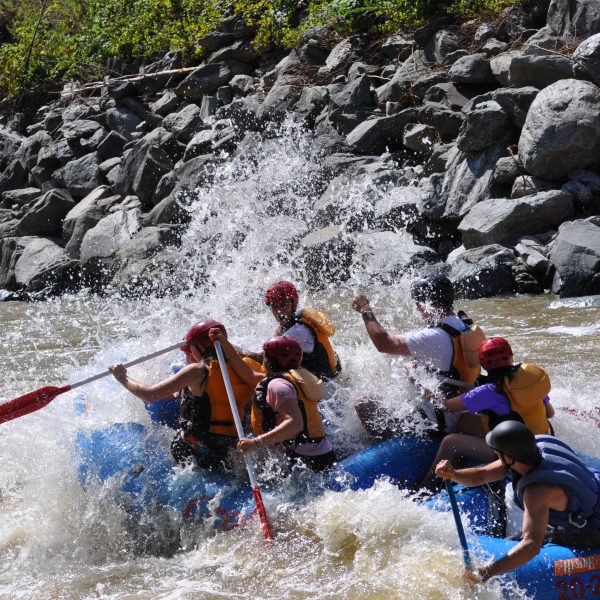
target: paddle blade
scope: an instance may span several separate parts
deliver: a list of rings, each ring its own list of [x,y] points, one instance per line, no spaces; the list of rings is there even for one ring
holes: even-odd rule
[[[66,385],[61,387],[53,386],[46,386],[16,398],[6,403],[0,405],[0,424],[25,415],[38,410],[44,407],[52,401],[56,396],[61,394],[70,390],[72,386]]]
[[[255,501],[258,514],[261,522],[263,535],[265,539],[271,541],[273,540],[273,536],[270,524],[267,517],[266,512],[262,498],[260,490],[257,486],[253,486],[252,490]]]

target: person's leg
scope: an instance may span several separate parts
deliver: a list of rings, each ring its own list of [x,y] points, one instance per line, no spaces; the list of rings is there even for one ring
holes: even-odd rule
[[[382,439],[388,439],[394,436],[396,433],[393,429],[389,413],[379,404],[377,396],[373,395],[359,397],[355,405],[356,412],[361,422],[369,434],[374,437]]]
[[[459,432],[467,435],[485,438],[485,431],[480,416],[472,413],[465,412],[461,414],[459,425]]]

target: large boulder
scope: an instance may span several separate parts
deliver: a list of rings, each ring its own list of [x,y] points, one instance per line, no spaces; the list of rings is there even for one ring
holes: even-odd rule
[[[62,229],[62,224],[65,217],[70,210],[75,206],[75,202],[69,193],[64,190],[57,189],[49,191],[31,205],[29,209],[19,222],[17,226],[17,235],[28,236],[38,235],[43,236],[60,236]]]
[[[600,83],[600,33],[585,40],[578,46],[573,55],[573,61],[575,65],[575,73],[580,76],[592,79],[596,84]]]
[[[558,81],[564,79],[568,79],[573,77],[573,61],[561,55],[544,55],[542,56],[530,55],[514,57],[510,64],[509,71],[509,82],[512,87],[532,86],[541,89]]]
[[[579,38],[585,38],[589,36],[600,32],[600,3],[596,0],[551,0],[547,16],[547,22],[551,29],[557,34],[562,37]]]
[[[100,186],[94,190],[73,207],[65,216],[62,227],[62,238],[67,254],[73,258],[78,259],[81,243],[86,232],[94,227],[106,214],[105,209],[99,205],[100,200],[110,197],[112,192],[108,186]]]
[[[17,261],[14,269],[16,282],[18,286],[31,293],[42,293],[46,296],[56,295],[79,288],[80,279],[79,262],[71,259],[61,247],[52,240],[47,238],[35,238],[28,243]]]
[[[221,86],[230,81],[235,75],[242,74],[250,74],[252,70],[247,64],[233,60],[226,60],[220,63],[214,63],[201,66],[185,78],[175,89],[175,93],[188,99],[193,100],[201,99],[204,95],[213,93]]]
[[[501,140],[510,132],[509,125],[509,116],[497,102],[491,100],[478,104],[465,114],[465,120],[462,125],[456,143],[457,147],[464,152],[474,152],[483,150],[498,143]]]
[[[463,244],[467,249],[490,244],[498,244],[509,245],[522,236],[545,232],[556,227],[571,215],[573,208],[572,196],[560,190],[553,190],[523,197],[516,199],[508,199],[504,198],[487,200],[475,205],[459,224],[458,229],[462,234]]]
[[[138,207],[127,210],[117,210],[100,220],[96,226],[86,232],[83,238],[80,249],[80,260],[86,284],[97,290],[101,290],[112,277],[116,269],[113,259],[119,249],[133,237],[141,228],[141,211]]]
[[[481,202],[490,198],[493,182],[493,175],[497,161],[504,154],[505,150],[502,146],[493,146],[483,151],[471,154],[465,158],[458,150],[454,151],[447,163],[445,173],[436,173],[421,182],[420,187],[420,212],[422,216],[433,221],[457,221],[467,214],[471,208]]]
[[[559,228],[557,236],[550,245],[549,257],[556,268],[556,272],[552,291],[563,297],[590,295],[600,294],[600,221],[596,216],[588,219],[563,223]]]
[[[513,292],[514,286],[513,268],[516,263],[516,259],[512,251],[500,245],[492,244],[471,250],[465,250],[453,253],[452,257],[449,261],[452,268],[449,275],[454,285],[456,296],[464,298],[475,298],[486,297]]]
[[[532,175],[547,179],[562,179],[572,170],[589,166],[597,161],[600,150],[600,89],[589,82],[570,79],[557,82],[541,91],[532,103],[519,140],[519,156],[524,167]]]
[[[405,95],[410,89],[413,82],[423,75],[430,72],[431,68],[424,51],[419,49],[406,59],[398,68],[390,81],[377,88],[376,92],[378,103],[383,106],[388,101],[397,101],[402,100]]]
[[[62,182],[72,196],[78,199],[82,198],[104,183],[104,179],[100,171],[96,153],[91,153],[68,163],[55,173],[55,177]]]

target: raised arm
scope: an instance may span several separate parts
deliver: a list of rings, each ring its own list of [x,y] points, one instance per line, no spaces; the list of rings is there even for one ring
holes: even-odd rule
[[[353,299],[352,306],[355,311],[361,313],[368,334],[373,344],[379,352],[390,354],[407,356],[411,354],[404,335],[391,335],[385,329],[377,320],[371,307],[370,302],[367,296],[363,294],[359,294]]]
[[[122,363],[117,363],[107,368],[119,383],[131,393],[140,399],[146,402],[153,402],[157,400],[173,397],[182,389],[195,382],[199,382],[202,384],[207,375],[207,371],[206,366],[200,363],[189,364],[184,367],[173,375],[156,384],[150,385],[140,382],[132,378],[127,374],[127,370]]]

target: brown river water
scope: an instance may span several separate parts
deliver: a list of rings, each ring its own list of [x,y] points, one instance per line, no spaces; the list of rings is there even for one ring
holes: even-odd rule
[[[156,541],[153,545],[129,528],[127,519],[110,489],[81,490],[77,479],[73,440],[76,433],[121,421],[148,421],[141,404],[107,377],[85,388],[88,413],[80,417],[73,410],[74,391],[58,397],[47,408],[0,426],[0,597],[45,599],[312,598],[501,598],[501,585],[496,582],[474,591],[461,581],[461,557],[454,527],[448,515],[433,513],[411,501],[403,491],[385,481],[363,492],[327,493],[315,500],[268,507],[279,537],[274,548],[266,548],[256,527],[220,534],[203,530],[187,532],[186,543],[175,548]],[[104,369],[107,364],[147,353],[177,340],[190,323],[207,315],[203,310],[191,310],[186,300],[164,300],[145,303],[81,296],[34,304],[1,303],[3,401],[43,385],[73,382]],[[600,368],[597,358],[600,335],[600,298],[561,300],[552,296],[485,299],[460,304],[492,335],[502,335],[511,340],[517,359],[540,364],[550,373],[553,387],[551,396],[558,413],[553,422],[558,434],[580,451],[598,455],[600,451],[597,423],[587,418],[576,418],[562,409],[569,406],[586,412],[599,405]],[[358,390],[377,389],[386,393],[392,407],[406,402],[411,392],[399,374],[398,361],[377,354],[368,341],[359,317],[349,309],[351,290],[307,297],[309,305],[326,306],[337,324],[336,347],[344,363],[345,406],[339,411],[338,424],[348,439],[367,443],[351,408]],[[273,323],[255,294],[235,318],[235,308],[222,306],[232,339],[254,348],[269,335]],[[378,289],[373,298],[383,324],[397,331],[420,326],[403,287]],[[151,382],[167,373],[171,364],[182,360],[177,352],[136,367],[134,374]]]

